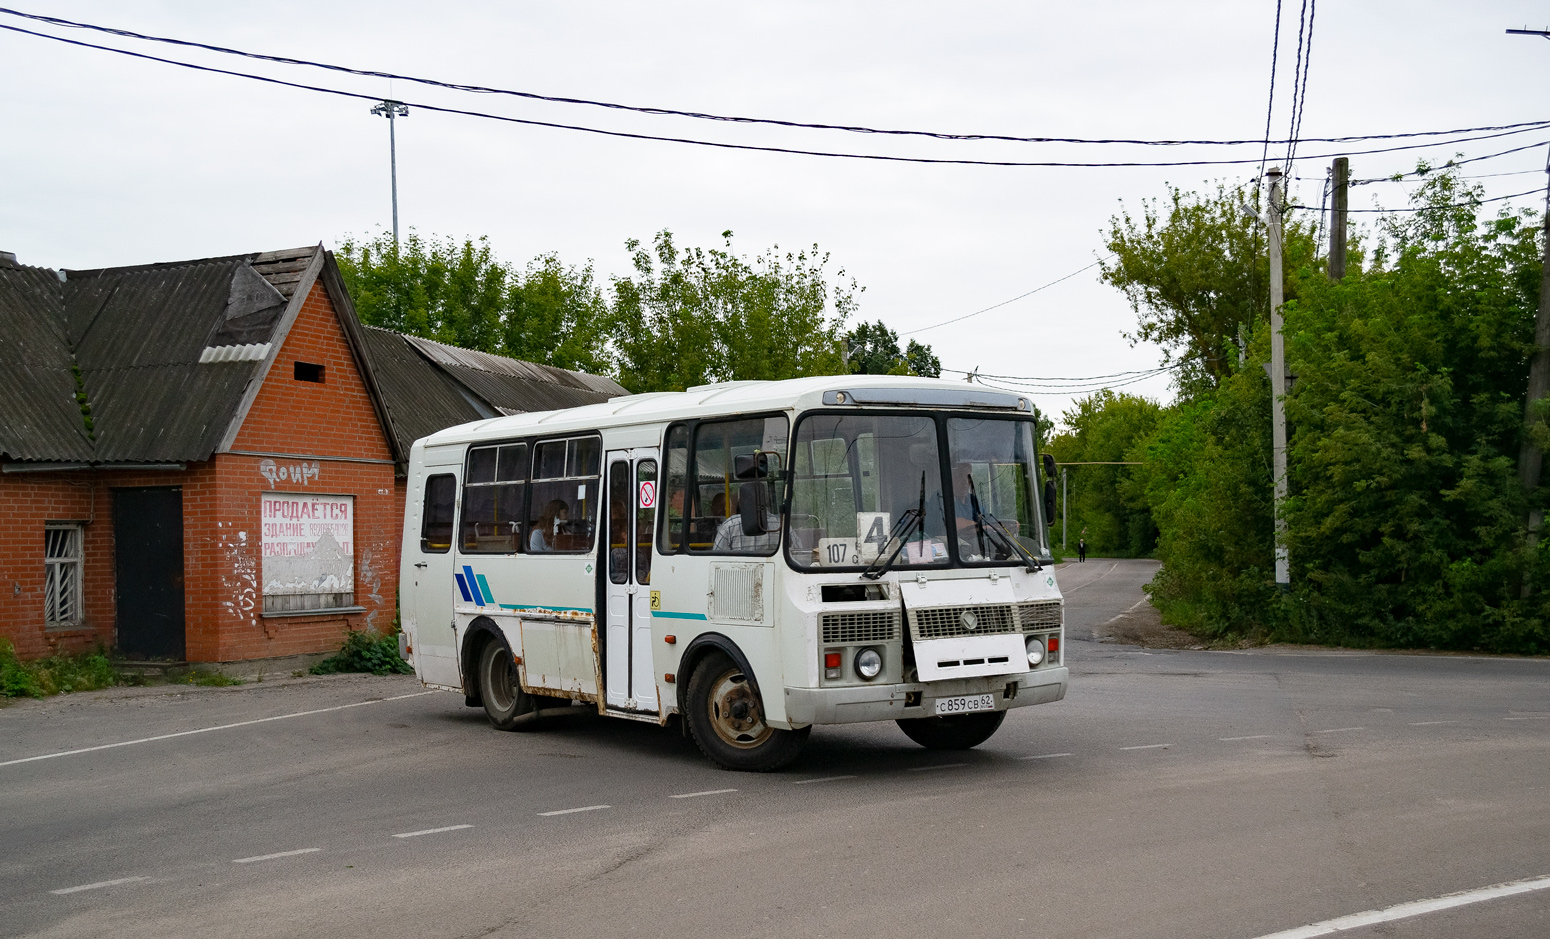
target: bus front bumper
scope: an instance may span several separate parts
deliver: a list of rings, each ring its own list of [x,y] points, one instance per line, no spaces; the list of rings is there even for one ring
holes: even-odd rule
[[[903,719],[934,716],[937,699],[992,693],[997,711],[1053,702],[1065,697],[1069,670],[1062,666],[1015,674],[924,683],[908,683],[811,689],[788,687],[784,689],[786,717],[791,727],[797,728],[811,724],[833,724]]]

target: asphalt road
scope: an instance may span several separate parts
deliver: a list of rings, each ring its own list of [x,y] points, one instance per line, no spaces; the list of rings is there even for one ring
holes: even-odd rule
[[[502,936],[841,936],[1258,937],[1355,914],[1550,874],[1550,660],[1300,652],[1151,652],[1081,638],[1139,601],[1152,564],[1095,560],[1060,571],[1069,599],[1071,689],[1065,702],[1014,711],[994,739],[966,754],[920,750],[891,724],[817,729],[804,756],[784,773],[751,776],[714,770],[676,731],[586,716],[531,734],[499,733],[451,693],[422,693],[412,679],[354,676],[203,690],[133,689],[23,704],[0,711],[0,934],[48,936]],[[1507,895],[1358,927],[1339,933],[1350,937],[1542,937],[1550,933],[1549,880]]]

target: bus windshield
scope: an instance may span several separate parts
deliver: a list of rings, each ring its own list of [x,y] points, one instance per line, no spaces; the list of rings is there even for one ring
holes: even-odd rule
[[[790,521],[789,553],[792,564],[799,568],[863,567],[874,562],[908,512],[923,513],[923,523],[913,515],[906,543],[894,562],[895,566],[944,566],[950,563],[936,422],[930,417],[826,413],[805,417],[792,447],[793,494]]]
[[[800,569],[865,568],[891,552],[891,535],[904,539],[891,565],[895,568],[1018,563],[1049,556],[1037,505],[1033,424],[1026,420],[954,416],[944,421],[950,479],[944,488],[938,421],[931,417],[824,413],[804,417],[790,449],[793,480],[788,542],[791,564]]]
[[[952,418],[946,421],[958,558],[965,562],[1019,562],[1023,554],[1006,541],[1008,536],[1033,558],[1049,556],[1036,505],[1035,451],[1031,421],[977,418]]]

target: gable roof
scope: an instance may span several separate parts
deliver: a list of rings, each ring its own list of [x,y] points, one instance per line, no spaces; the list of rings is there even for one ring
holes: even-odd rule
[[[319,282],[328,293],[396,462],[403,464],[414,439],[457,424],[494,416],[598,402],[627,392],[609,379],[465,350],[360,325],[332,254],[317,246],[265,253],[85,271],[27,268],[0,257],[0,456],[13,460],[82,463],[197,462],[229,449],[308,292]]]

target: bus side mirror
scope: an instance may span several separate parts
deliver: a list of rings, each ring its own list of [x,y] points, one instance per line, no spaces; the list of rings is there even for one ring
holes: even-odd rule
[[[739,491],[739,509],[743,535],[748,536],[762,535],[767,532],[766,525],[769,504],[768,495],[768,485],[762,481],[741,484]]]
[[[1056,486],[1057,464],[1053,455],[1046,453],[1041,455],[1045,481],[1043,490],[1046,524],[1053,525],[1055,519],[1056,501]]]

